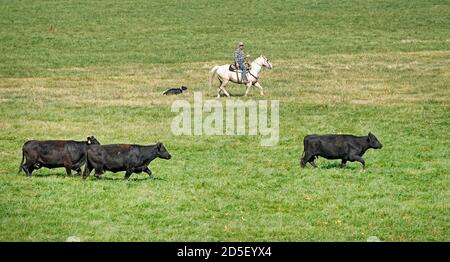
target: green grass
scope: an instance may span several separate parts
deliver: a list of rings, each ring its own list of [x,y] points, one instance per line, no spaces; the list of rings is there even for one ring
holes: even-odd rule
[[[0,241],[63,241],[69,236],[78,235],[82,241],[363,241],[374,235],[385,241],[450,241],[450,87],[450,3],[446,1],[229,1],[225,4],[200,0],[188,1],[0,1]],[[213,99],[216,90],[207,88],[207,73],[215,64],[230,63],[235,43],[242,40],[246,42],[248,52],[254,56],[265,53],[273,62],[275,69],[262,71],[261,82],[267,95],[263,98],[254,89],[249,99],[280,99],[280,141],[276,147],[260,147],[261,137],[213,136],[173,136],[170,131],[170,124],[175,114],[169,111],[175,97],[160,97],[166,87],[188,85],[190,92],[182,97],[192,101],[192,91],[202,91],[205,99]],[[158,159],[150,164],[157,180],[134,174],[129,182],[122,180],[123,174],[106,173],[106,179],[98,181],[91,177],[86,182],[77,177],[65,177],[64,169],[40,169],[30,178],[17,174],[23,142],[30,139],[82,139],[93,134],[103,143],[130,143],[151,144],[162,140],[174,158],[168,161]],[[380,150],[370,150],[364,155],[368,169],[363,171],[359,163],[350,163],[345,169],[338,168],[338,161],[319,160],[317,169],[299,167],[303,136],[310,133],[348,133],[363,135],[373,132],[385,146]],[[243,87],[231,84],[227,90],[236,95],[244,93]]]

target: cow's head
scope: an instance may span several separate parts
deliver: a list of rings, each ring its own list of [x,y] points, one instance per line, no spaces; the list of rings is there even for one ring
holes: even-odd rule
[[[87,145],[95,144],[96,145],[100,145],[100,142],[93,136],[89,136],[91,137],[87,137]]]
[[[170,154],[167,150],[162,143],[161,144],[160,142],[156,144],[157,150],[157,155],[159,158],[166,159],[171,159],[171,155]]]
[[[370,132],[369,131],[368,137],[368,141],[370,148],[379,149],[381,149],[383,146],[374,135]]]
[[[184,91],[188,89],[186,86],[182,86],[181,89]]]

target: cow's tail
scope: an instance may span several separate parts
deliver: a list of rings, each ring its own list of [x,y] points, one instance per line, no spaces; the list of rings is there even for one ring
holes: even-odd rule
[[[302,156],[302,159],[304,157],[307,145],[306,146],[307,142],[307,136],[305,136],[303,140],[303,144],[304,148]]]
[[[215,76],[219,67],[220,66],[215,65],[217,66],[215,66],[210,70],[209,77],[209,86],[211,89],[212,85],[213,77]]]
[[[306,146],[307,142],[306,136],[305,135],[303,142],[304,147],[303,152],[300,158],[300,164],[302,168],[303,166],[304,168],[305,164],[303,161],[305,156],[307,145]]]
[[[306,150],[304,149],[306,149],[305,146],[302,154],[300,157],[300,161],[301,163],[304,158]]]
[[[18,172],[19,174],[22,170],[22,167],[24,163],[25,155],[24,149],[22,149],[22,159],[20,163]]]
[[[88,168],[90,167],[89,163],[89,159],[88,154],[89,150],[88,145],[85,149],[85,160],[84,158],[85,162],[84,162],[85,164],[84,169],[82,173],[82,178],[85,179],[86,179],[86,178],[88,174],[91,170]]]

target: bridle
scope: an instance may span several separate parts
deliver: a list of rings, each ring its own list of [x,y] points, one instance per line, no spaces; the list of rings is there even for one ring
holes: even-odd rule
[[[270,64],[269,63],[268,59],[264,56],[259,56],[263,58],[266,64]],[[257,81],[259,77],[256,76],[251,73],[251,71],[248,71],[248,73],[252,76],[253,76]],[[260,64],[257,62],[255,62],[256,64],[262,67],[266,65],[263,64]]]
[[[269,60],[264,56],[259,56],[262,57],[264,60],[265,64],[258,64],[260,63],[256,62],[255,61],[256,64],[262,67],[265,66],[266,63],[268,66],[269,64]],[[266,67],[268,67],[267,65]]]

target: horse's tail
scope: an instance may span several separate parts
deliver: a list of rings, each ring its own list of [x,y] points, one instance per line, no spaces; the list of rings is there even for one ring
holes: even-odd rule
[[[217,66],[215,66],[210,70],[209,77],[209,86],[211,89],[212,85],[213,77],[215,76],[219,67],[220,66],[215,65]]]

